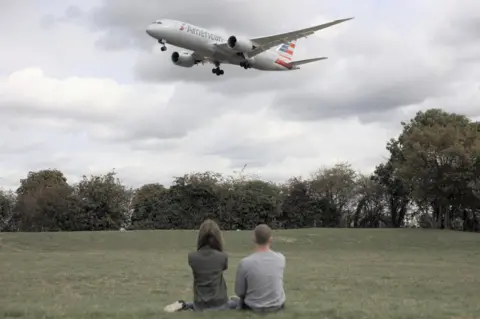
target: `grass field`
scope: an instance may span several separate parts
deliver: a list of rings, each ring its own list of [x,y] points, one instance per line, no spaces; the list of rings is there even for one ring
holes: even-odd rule
[[[281,318],[436,318],[480,318],[480,234],[406,229],[393,230],[325,229],[296,231],[276,231],[274,248],[284,253],[287,259],[287,268],[285,274],[285,287],[287,295],[287,310],[274,316]],[[223,312],[196,314],[189,312],[167,314],[162,311],[166,304],[178,299],[191,299],[191,273],[186,261],[186,254],[194,248],[196,232],[191,231],[138,231],[140,232],[0,234],[0,318],[195,318],[239,318],[256,316],[237,312]],[[229,292],[233,295],[233,281],[238,260],[251,251],[251,232],[225,232],[226,246],[230,256],[230,266],[226,273]]]

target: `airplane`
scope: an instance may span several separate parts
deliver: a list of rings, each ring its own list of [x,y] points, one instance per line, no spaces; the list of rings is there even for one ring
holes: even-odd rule
[[[192,52],[172,52],[171,61],[177,66],[189,68],[200,63],[211,63],[216,66],[211,72],[218,76],[223,75],[225,71],[220,68],[220,64],[228,64],[237,65],[246,69],[251,68],[264,71],[290,71],[300,69],[301,65],[327,59],[326,57],[321,57],[297,61],[292,61],[298,39],[307,37],[322,29],[353,19],[351,18],[336,20],[323,24],[291,32],[250,39],[233,35],[228,38],[200,27],[181,21],[166,19],[154,21],[146,29],[147,34],[158,41],[162,46],[160,51],[167,51],[166,43],[188,50]]]

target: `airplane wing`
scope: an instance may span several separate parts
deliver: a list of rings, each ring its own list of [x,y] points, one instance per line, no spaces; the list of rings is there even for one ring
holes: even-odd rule
[[[323,24],[291,32],[269,36],[252,39],[250,40],[258,47],[248,54],[249,58],[255,56],[271,48],[279,45],[283,43],[287,43],[291,41],[306,37],[313,34],[317,31],[327,28],[346,21],[353,19],[353,17],[351,18],[336,20]]]
[[[192,51],[191,54],[194,59],[198,62],[204,63],[206,60],[206,58],[202,55],[195,51]]]
[[[263,37],[255,38],[251,40],[256,47],[255,49],[247,54],[249,57],[253,57],[271,48],[279,45],[283,43],[287,43],[291,41],[306,37],[313,34],[317,31],[330,27],[343,22],[353,19],[353,18],[342,19],[336,20],[323,24],[299,30],[286,33]],[[219,45],[222,49],[228,49],[226,42]]]

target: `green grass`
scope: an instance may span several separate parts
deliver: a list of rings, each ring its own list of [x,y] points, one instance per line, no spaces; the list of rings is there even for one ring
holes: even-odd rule
[[[287,309],[274,317],[283,318],[433,318],[480,318],[480,234],[404,229],[394,230],[330,229],[276,231],[274,248],[284,253],[287,259],[285,286],[287,297]],[[191,231],[136,231],[131,232],[0,234],[0,318],[226,318],[231,319],[257,316],[235,312],[222,312],[197,314],[188,312],[169,314],[163,313],[163,306],[177,299],[191,299],[192,279],[186,256],[194,247],[196,233]],[[230,267],[225,273],[230,294],[233,294],[233,281],[238,260],[249,253],[251,248],[251,232],[225,232],[226,245],[230,258]]]

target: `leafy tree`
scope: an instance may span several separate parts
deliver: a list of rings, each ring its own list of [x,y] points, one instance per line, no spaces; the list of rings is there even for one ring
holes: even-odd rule
[[[21,231],[56,231],[64,229],[70,230],[69,218],[70,210],[72,206],[72,190],[62,172],[55,170],[43,170],[36,172],[29,172],[28,176],[20,181],[20,187],[16,190],[17,199],[12,219],[12,221],[17,229]]]
[[[293,228],[310,227],[314,226],[315,207],[313,206],[314,201],[310,193],[310,186],[309,181],[303,180],[300,178],[291,178],[283,187],[282,193],[284,197],[283,202],[283,206],[282,221],[285,228]]]
[[[337,227],[339,223],[339,215],[336,207],[333,202],[328,198],[321,197],[318,193],[312,193],[312,181],[304,180],[300,178],[292,178],[283,188],[283,211],[282,218],[284,228],[322,227]]]
[[[14,193],[10,190],[0,189],[0,231],[15,230],[15,227],[12,222],[12,218],[15,205],[16,198]]]
[[[385,190],[382,185],[373,180],[370,176],[363,176],[362,174],[357,182],[357,189],[356,191],[358,198],[357,206],[353,218],[353,227],[358,228],[377,228],[381,226],[388,225],[384,218],[385,209],[387,205],[385,199]]]
[[[325,168],[317,171],[313,176],[311,182],[311,196],[318,201],[322,199],[328,201],[328,207],[336,207],[335,211],[337,214],[336,218],[338,222],[336,224],[340,227],[350,227],[352,214],[355,201],[355,194],[357,173],[356,172],[349,163],[341,163],[329,168]]]
[[[396,142],[401,156],[397,156],[392,163],[397,171],[399,178],[412,189],[412,197],[419,206],[429,206],[435,228],[451,228],[453,220],[458,212],[459,204],[462,200],[463,195],[470,191],[467,186],[472,179],[472,160],[479,151],[480,134],[471,124],[467,117],[452,113],[447,113],[438,109],[431,109],[424,112],[420,112],[408,123],[402,123],[403,131]]]
[[[280,189],[277,185],[259,180],[233,180],[229,183],[225,185],[228,191],[223,193],[223,208],[221,216],[222,224],[232,223],[228,228],[239,229],[251,229],[260,223],[265,223],[271,225],[280,222],[281,218],[281,198]]]
[[[174,181],[168,192],[169,196],[168,201],[169,208],[168,213],[170,223],[169,228],[192,229],[197,227],[207,218],[218,219],[220,208],[220,202],[218,194],[221,190],[220,182],[224,179],[220,174],[209,172],[201,173],[185,174],[184,176],[174,178]]]
[[[167,228],[170,226],[167,205],[168,195],[168,191],[162,184],[146,184],[135,191],[132,203],[133,210],[132,221],[132,227],[136,229],[158,229]]]
[[[374,173],[371,178],[375,182],[382,186],[384,190],[385,203],[387,210],[386,214],[389,221],[386,222],[388,226],[398,228],[404,225],[410,201],[410,191],[407,185],[399,178],[393,163],[400,160],[396,156],[395,150],[391,150],[396,147],[396,144],[390,144],[389,149],[391,153],[391,158],[385,163],[377,166]]]
[[[76,211],[78,223],[78,230],[116,230],[128,223],[131,215],[131,206],[133,191],[122,184],[118,178],[116,178],[116,173],[112,171],[104,175],[87,177],[83,175],[83,179],[75,187],[75,194],[78,202],[78,206]]]

